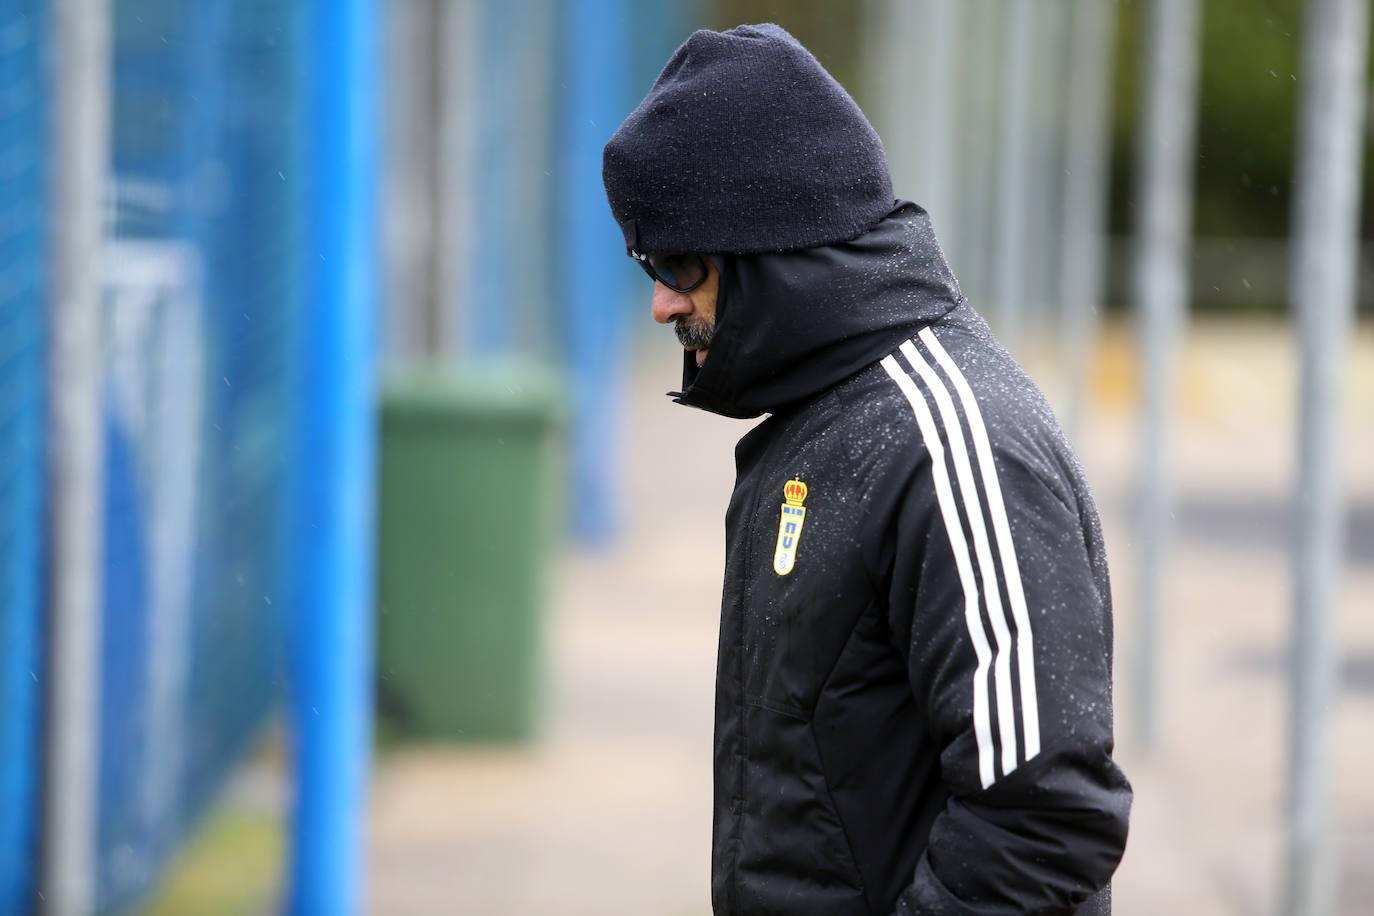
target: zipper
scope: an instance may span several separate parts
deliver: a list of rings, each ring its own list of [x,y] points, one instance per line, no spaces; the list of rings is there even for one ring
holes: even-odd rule
[[[745,643],[745,617],[752,600],[754,549],[754,531],[764,495],[763,481],[771,475],[771,459],[792,436],[797,418],[795,414],[768,442],[754,467],[754,493],[750,500],[750,509],[745,518],[744,561],[741,565],[739,586],[740,602],[736,616],[737,638],[736,694],[737,794],[732,803],[738,800],[738,813],[735,818],[728,882],[728,896],[731,912],[737,911],[738,863],[745,814],[747,763],[745,681],[746,648]]]

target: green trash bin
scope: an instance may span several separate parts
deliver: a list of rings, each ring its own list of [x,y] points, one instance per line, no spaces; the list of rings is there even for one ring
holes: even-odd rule
[[[484,741],[520,741],[535,733],[540,692],[542,608],[557,516],[554,451],[560,415],[558,388],[550,375],[515,363],[451,369],[413,369],[391,376],[383,386],[380,434],[378,600],[378,706],[388,728],[403,737]]]

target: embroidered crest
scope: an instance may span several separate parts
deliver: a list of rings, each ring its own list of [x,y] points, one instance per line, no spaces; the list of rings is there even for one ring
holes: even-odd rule
[[[794,479],[787,482],[784,487],[785,502],[781,506],[778,538],[774,558],[774,570],[780,576],[789,575],[795,564],[796,554],[806,512],[804,504],[808,491],[807,485],[799,480]]]

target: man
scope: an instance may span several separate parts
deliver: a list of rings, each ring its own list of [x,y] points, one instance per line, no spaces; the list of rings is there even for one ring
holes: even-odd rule
[[[603,178],[630,255],[654,278],[654,319],[673,323],[686,352],[679,402],[739,419],[768,415],[736,447],[737,480],[727,513],[727,550],[717,673],[712,898],[717,915],[1109,913],[1108,881],[1123,852],[1132,790],[1112,759],[1110,595],[1101,532],[1084,478],[1043,397],[960,294],[921,208],[893,197],[881,142],[853,101],[806,50],[777,25],[693,33],[605,148]]]

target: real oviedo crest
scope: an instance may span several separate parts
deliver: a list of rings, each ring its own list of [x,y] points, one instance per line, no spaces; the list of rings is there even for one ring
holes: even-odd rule
[[[787,482],[784,487],[784,502],[781,507],[778,536],[773,565],[776,573],[781,576],[788,575],[795,566],[796,554],[806,512],[804,504],[808,491],[807,485],[799,480],[794,479]]]

